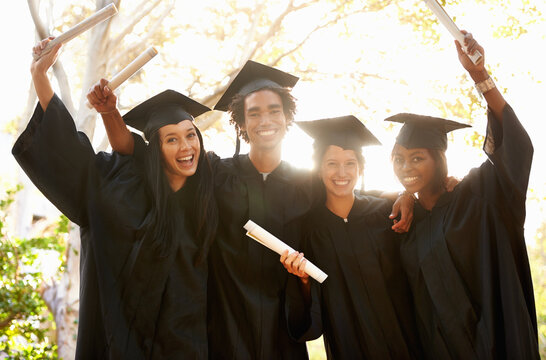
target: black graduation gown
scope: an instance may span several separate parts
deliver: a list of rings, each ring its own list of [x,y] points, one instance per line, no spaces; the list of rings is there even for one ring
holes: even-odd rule
[[[286,236],[293,233],[289,224],[292,220],[304,215],[311,207],[311,178],[309,172],[297,171],[283,161],[264,181],[262,175],[255,169],[247,154],[228,159],[213,159],[215,175],[215,193],[219,211],[219,225],[217,237],[211,248],[209,263],[209,293],[208,297],[209,337],[209,356],[214,359],[307,359],[306,344],[295,342],[289,337],[284,313],[284,291],[288,274],[279,261],[279,255],[248,237],[243,225],[250,219],[296,249],[300,246]]]
[[[55,94],[45,112],[38,105],[26,129],[15,143],[12,152],[18,162],[39,190],[62,212],[72,221],[80,226],[81,239],[80,286],[80,303],[76,359],[162,359],[169,358],[200,359],[207,358],[206,315],[207,263],[195,268],[194,259],[200,245],[185,214],[187,205],[192,202],[191,191],[185,187],[174,195],[173,215],[177,218],[175,233],[175,246],[168,256],[158,259],[148,241],[142,241],[143,226],[151,200],[138,165],[134,158],[117,154],[95,153],[87,137],[76,130],[73,120],[59,98]]]
[[[291,334],[301,341],[316,339],[322,334],[328,359],[404,359],[419,358],[420,353],[415,324],[412,316],[411,293],[399,258],[399,240],[391,228],[391,222],[388,217],[393,203],[384,199],[360,195],[355,198],[354,204],[346,220],[334,214],[323,205],[319,206],[307,216],[305,223],[306,233],[303,249],[306,257],[328,275],[327,279],[321,284],[311,279],[311,306],[306,308],[303,304],[299,287],[291,285],[287,315]]]
[[[484,149],[489,158],[478,168],[472,169],[453,192],[444,194],[430,212],[416,205],[414,225],[401,247],[401,254],[414,296],[416,320],[420,330],[421,341],[425,344],[427,359],[539,359],[536,316],[531,276],[524,237],[525,201],[533,149],[529,138],[510,106],[506,104],[501,127],[490,112]]]

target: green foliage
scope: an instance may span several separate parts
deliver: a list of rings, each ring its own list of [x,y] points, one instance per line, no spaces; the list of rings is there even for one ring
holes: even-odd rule
[[[0,201],[0,322],[0,357],[8,359],[53,359],[57,358],[54,334],[50,332],[56,328],[53,319],[40,295],[44,285],[43,275],[39,268],[40,256],[47,252],[54,252],[61,262],[60,271],[65,269],[65,236],[68,231],[69,220],[63,215],[49,236],[27,239],[11,238],[4,226],[8,209],[20,187],[13,190],[8,190]]]

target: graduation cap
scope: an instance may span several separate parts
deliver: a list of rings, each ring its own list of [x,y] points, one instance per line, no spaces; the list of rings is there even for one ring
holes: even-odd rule
[[[261,89],[268,88],[292,88],[300,78],[272,67],[250,60],[249,59],[230,84],[220,99],[214,107],[215,110],[228,111],[231,102],[234,96],[240,94],[244,96]]]
[[[148,141],[152,133],[165,125],[176,124],[184,120],[189,120],[193,122],[194,118],[210,110],[211,109],[192,99],[173,90],[165,90],[138,105],[123,116],[125,123],[130,126],[143,132]]]
[[[380,141],[373,135],[359,119],[352,115],[309,121],[297,121],[296,124],[305,132],[315,140],[315,145],[323,145],[321,146],[335,145],[345,149],[349,149],[359,151],[363,146],[372,145],[381,145]]]
[[[396,143],[401,145],[409,149],[414,148],[422,148],[447,150],[447,133],[457,129],[470,127],[472,126],[454,121],[441,118],[407,113],[401,113],[392,116],[385,119],[385,121],[399,122],[404,124],[399,133],[396,139]]]

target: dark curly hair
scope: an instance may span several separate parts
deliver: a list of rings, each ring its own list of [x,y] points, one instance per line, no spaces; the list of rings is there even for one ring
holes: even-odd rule
[[[247,144],[249,141],[248,135],[246,131],[242,129],[245,123],[245,116],[244,109],[246,96],[250,95],[248,94],[244,95],[238,94],[233,97],[228,109],[231,116],[229,122],[235,126],[238,138],[242,138]],[[289,88],[282,88],[266,87],[255,91],[269,90],[279,95],[283,105],[283,111],[286,119],[287,127],[292,125],[296,111],[296,100],[290,92]]]

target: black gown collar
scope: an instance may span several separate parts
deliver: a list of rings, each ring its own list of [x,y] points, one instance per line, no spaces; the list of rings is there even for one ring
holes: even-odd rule
[[[430,213],[438,209],[448,206],[451,202],[457,190],[457,187],[451,192],[446,192],[442,194],[435,205],[432,210],[428,211],[417,201],[416,201],[414,210],[414,214],[417,220],[421,219]]]
[[[233,158],[239,163],[242,170],[242,176],[258,177],[262,178],[262,174],[257,170],[251,161],[248,154],[242,154],[244,155],[239,155]],[[288,181],[290,180],[288,175],[290,170],[290,166],[284,161],[281,161],[279,165],[268,175],[268,179],[271,177],[277,178],[280,180]]]

